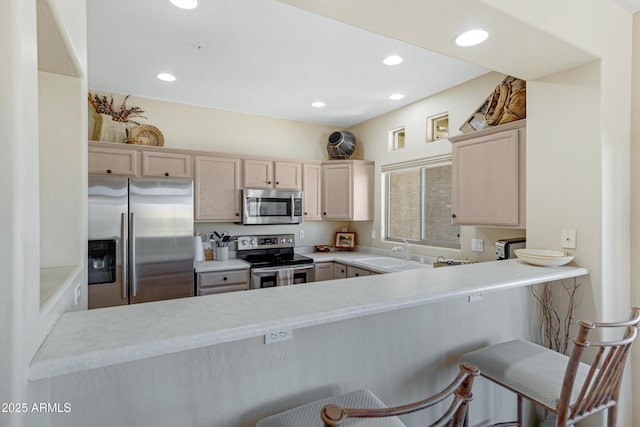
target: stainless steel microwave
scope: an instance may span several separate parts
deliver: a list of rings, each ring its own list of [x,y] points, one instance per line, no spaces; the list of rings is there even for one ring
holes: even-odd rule
[[[243,224],[296,224],[301,223],[303,219],[302,208],[302,191],[292,190],[266,189],[243,189]]]

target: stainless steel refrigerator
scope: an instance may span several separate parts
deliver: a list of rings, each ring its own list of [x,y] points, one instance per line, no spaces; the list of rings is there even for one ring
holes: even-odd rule
[[[193,236],[193,184],[192,180],[103,177],[90,176],[88,190],[88,298],[89,308],[95,308],[194,296],[193,259],[194,255]]]

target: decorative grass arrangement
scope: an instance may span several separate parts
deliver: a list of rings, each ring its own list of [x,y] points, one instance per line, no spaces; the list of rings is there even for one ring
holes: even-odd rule
[[[148,118],[142,114],[146,111],[137,106],[128,108],[126,102],[130,95],[125,96],[118,110],[114,109],[114,100],[111,95],[108,100],[106,95],[101,97],[96,94],[92,95],[89,91],[88,97],[88,101],[92,106],[96,113],[110,115],[113,121],[124,122],[129,122],[141,124],[133,120],[129,120],[132,118],[142,118],[146,119]]]

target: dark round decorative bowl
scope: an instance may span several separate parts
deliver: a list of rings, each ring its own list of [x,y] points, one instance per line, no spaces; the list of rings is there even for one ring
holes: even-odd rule
[[[328,155],[331,160],[341,160],[348,159],[354,152],[356,145],[356,138],[350,131],[343,130],[332,132],[328,139],[327,149]]]

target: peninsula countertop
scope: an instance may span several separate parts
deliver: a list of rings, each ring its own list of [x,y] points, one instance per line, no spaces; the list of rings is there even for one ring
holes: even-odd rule
[[[403,272],[248,291],[64,313],[40,347],[29,367],[29,379],[36,380],[229,342],[261,336],[277,328],[296,329],[427,304],[477,293],[496,291],[590,274],[586,268],[573,265],[557,267],[537,267],[515,259],[464,265],[448,268],[411,270]]]

